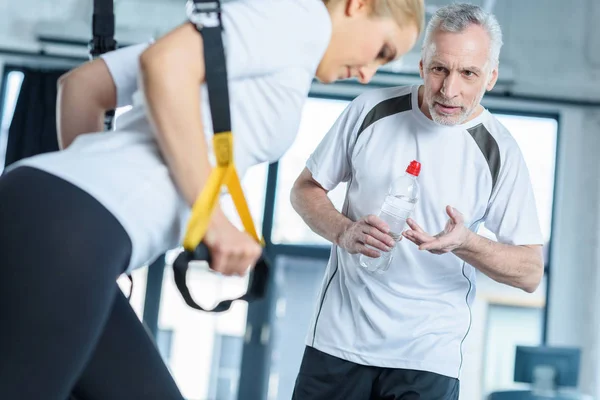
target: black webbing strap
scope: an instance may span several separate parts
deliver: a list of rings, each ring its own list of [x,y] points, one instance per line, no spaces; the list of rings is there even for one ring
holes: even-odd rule
[[[225,134],[231,134],[231,124],[226,63],[225,55],[222,38],[221,6],[219,0],[189,0],[187,4],[187,13],[190,21],[202,36],[203,42],[205,65],[205,76],[208,92],[214,135]],[[210,264],[210,255],[206,246],[201,243],[192,251],[186,249],[179,255],[173,264],[175,284],[187,304],[194,309],[210,312],[220,312],[228,310],[234,301],[239,300],[250,302],[261,298],[265,295],[269,267],[267,259],[264,253],[250,274],[250,280],[246,294],[235,299],[221,301],[218,305],[211,309],[203,308],[194,301],[187,286],[186,279],[189,263],[193,261],[204,260]],[[215,152],[220,151],[216,147]]]
[[[191,21],[203,38],[203,42],[205,65],[205,78],[207,87],[214,134],[230,132],[231,126],[227,72],[225,55],[222,38],[221,4],[219,0],[193,0],[188,3],[188,14]]]
[[[185,251],[180,253],[173,264],[174,272],[174,279],[177,287],[186,303],[191,307],[198,310],[208,312],[223,312],[229,310],[233,302],[239,300],[250,302],[263,298],[265,294],[268,280],[269,264],[264,252],[254,268],[250,274],[247,292],[239,298],[224,300],[218,303],[214,308],[210,309],[204,308],[196,303],[192,297],[186,282],[186,277],[190,261],[206,260],[210,265],[210,256],[208,250],[205,245],[201,244],[192,252]]]
[[[95,58],[102,54],[117,49],[117,44],[114,38],[115,32],[115,20],[113,0],[94,0],[94,10],[92,18],[92,39],[89,44],[90,56]]]
[[[88,45],[90,58],[94,59],[106,53],[117,49],[117,43],[114,38],[115,30],[115,20],[113,0],[94,0],[94,9],[92,19],[92,38]],[[115,114],[115,110],[110,110],[105,113],[104,126],[106,131],[112,130],[112,125]]]
[[[92,38],[88,44],[89,54],[91,60],[97,58],[101,55],[117,49],[117,43],[114,38],[115,32],[115,24],[114,5],[113,0],[93,0],[92,31]],[[115,114],[115,110],[109,110],[105,113],[104,124],[104,129],[108,131],[112,130],[113,121]],[[127,299],[131,299],[134,283],[130,274],[126,274],[131,284],[130,292]]]

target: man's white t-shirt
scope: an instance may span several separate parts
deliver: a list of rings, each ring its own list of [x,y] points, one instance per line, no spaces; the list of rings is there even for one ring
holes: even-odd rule
[[[475,232],[481,223],[496,234],[500,242],[516,245],[543,244],[530,177],[518,145],[504,126],[486,110],[472,121],[453,127],[438,125],[424,115],[418,107],[418,86],[369,91],[355,99],[342,114],[306,163],[314,179],[329,191],[341,182],[348,182],[346,197],[342,212],[352,220],[379,212],[391,182],[404,173],[411,160],[422,162],[419,180],[421,193],[412,218],[428,233],[435,234],[443,230],[448,218],[446,206],[451,205],[465,215],[467,226]],[[334,245],[306,344],[329,354],[355,363],[383,367],[423,370],[458,378],[462,361],[462,347],[471,325],[471,306],[475,296],[475,269],[453,254],[436,255],[423,251],[410,241],[402,240],[396,246],[392,263],[388,271],[382,274],[368,272],[359,265],[359,258]]]
[[[239,0],[223,4],[223,36],[227,63],[235,163],[241,178],[249,166],[278,160],[294,141],[297,133],[302,109],[317,68],[331,38],[331,19],[322,0]],[[181,196],[160,153],[147,114],[144,96],[135,83],[138,75],[138,57],[147,45],[138,45],[104,56],[118,89],[117,102],[119,106],[127,104],[133,96],[133,108],[118,118],[115,131],[81,135],[64,151],[39,155],[13,164],[12,168],[22,165],[32,166],[54,174],[85,190],[101,202],[122,224],[132,240],[133,248],[129,270],[139,267],[180,244],[184,235],[190,209]],[[204,131],[209,147],[209,158],[214,161],[212,153],[212,127],[206,84],[200,90]],[[199,48],[188,51],[203,51]]]

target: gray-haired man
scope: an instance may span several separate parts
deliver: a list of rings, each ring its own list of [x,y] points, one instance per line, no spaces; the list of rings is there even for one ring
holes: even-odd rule
[[[529,176],[522,154],[511,135],[480,103],[485,92],[494,88],[498,75],[498,60],[503,37],[496,19],[474,5],[456,4],[439,9],[429,24],[423,46],[420,67],[424,85],[368,91],[350,104],[312,155],[292,191],[292,205],[312,229],[333,243],[329,264],[308,336],[306,350],[296,383],[294,399],[360,400],[373,399],[458,399],[463,342],[471,326],[470,307],[474,299],[476,268],[499,282],[531,292],[537,288],[543,273],[542,238]],[[423,163],[419,179],[421,195],[403,236],[407,239],[396,244],[388,233],[388,226],[376,216],[392,181],[400,175],[413,158]],[[374,257],[393,248],[394,253],[390,269],[382,274],[370,273],[359,265],[359,254]],[[343,213],[336,211],[326,194],[341,182],[349,182]],[[497,243],[475,233],[481,223],[497,235]]]

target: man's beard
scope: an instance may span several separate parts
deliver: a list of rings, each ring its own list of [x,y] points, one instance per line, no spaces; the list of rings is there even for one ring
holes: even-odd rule
[[[441,98],[434,98],[428,105],[431,116],[434,122],[441,125],[450,126],[462,124],[468,117],[470,115],[469,110],[466,110],[462,105],[458,104],[453,104],[445,99]],[[435,103],[440,103],[449,106],[461,107],[461,110],[459,114],[446,115],[438,113],[435,107]]]
[[[428,106],[433,121],[441,125],[450,126],[459,125],[465,123],[477,109],[477,107],[480,103],[485,93],[485,86],[479,96],[475,98],[470,107],[466,107],[462,104],[454,102],[443,97],[444,96],[435,95],[429,103]],[[439,103],[451,107],[460,107],[461,110],[459,114],[446,115],[438,113],[435,107],[435,103]]]

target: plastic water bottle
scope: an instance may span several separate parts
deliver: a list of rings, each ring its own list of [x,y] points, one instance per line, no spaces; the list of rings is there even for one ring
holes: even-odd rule
[[[378,215],[383,221],[387,223],[390,229],[389,234],[396,242],[399,241],[406,225],[406,219],[410,217],[418,200],[419,192],[419,187],[417,179],[420,173],[421,165],[418,161],[412,161],[406,170],[406,173],[394,181],[391,186],[380,211]],[[375,249],[380,252],[380,257],[376,258],[372,258],[361,254],[359,260],[361,266],[371,272],[384,273],[389,267],[393,258],[393,251],[386,252]]]

